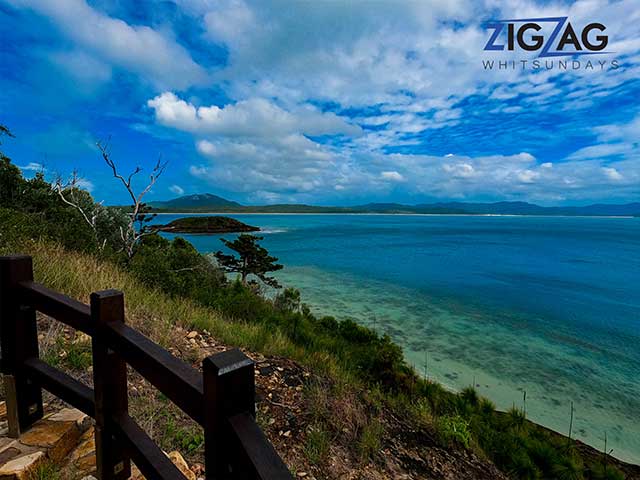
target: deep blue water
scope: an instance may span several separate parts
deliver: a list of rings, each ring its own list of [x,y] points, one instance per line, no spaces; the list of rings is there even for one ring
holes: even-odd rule
[[[230,215],[264,230],[264,246],[286,266],[279,278],[301,289],[304,298],[317,312],[351,318],[392,335],[404,348],[407,359],[421,371],[456,389],[473,383],[503,409],[521,401],[522,390],[527,390],[527,409],[534,420],[567,433],[569,401],[576,403],[576,435],[599,448],[605,430],[619,456],[640,462],[640,218],[502,217],[363,215]],[[188,239],[203,253],[221,249],[220,236],[187,235]],[[160,215],[156,221],[164,223],[178,216]]]

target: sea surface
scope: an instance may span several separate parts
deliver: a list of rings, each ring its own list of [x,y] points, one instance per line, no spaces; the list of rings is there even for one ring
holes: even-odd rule
[[[421,373],[455,390],[474,384],[481,394],[493,400],[501,410],[522,405],[525,390],[527,417],[566,435],[569,431],[571,401],[575,409],[572,436],[602,450],[605,432],[614,456],[640,464],[640,218],[517,217],[509,216],[325,215],[228,215],[263,229],[264,246],[286,266],[277,276],[285,285],[296,286],[315,313],[351,319],[388,334],[403,347],[406,358]],[[233,238],[233,234],[219,235],[183,235],[203,253],[221,249],[220,237]],[[187,215],[159,215],[155,222],[162,223]]]

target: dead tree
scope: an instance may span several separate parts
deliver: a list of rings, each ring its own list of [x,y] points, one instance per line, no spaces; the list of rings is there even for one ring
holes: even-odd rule
[[[120,227],[120,236],[126,253],[128,258],[132,258],[135,252],[135,248],[144,236],[153,233],[144,227],[145,216],[143,198],[150,190],[164,171],[168,162],[162,162],[160,157],[153,168],[149,177],[149,183],[137,196],[132,186],[132,181],[135,176],[143,170],[138,165],[126,178],[120,174],[115,163],[111,158],[108,149],[108,144],[104,146],[101,142],[97,142],[97,146],[101,153],[104,160],[111,169],[114,177],[120,181],[128,193],[132,201],[132,211],[129,215],[129,220],[126,228]],[[136,228],[136,223],[139,223],[140,228]]]
[[[92,230],[99,250],[103,251],[108,239],[105,238],[101,240],[98,233],[97,223],[99,215],[104,212],[102,202],[96,203],[92,202],[86,202],[90,205],[82,206],[82,200],[77,196],[80,191],[80,177],[75,169],[67,182],[63,181],[62,177],[58,176],[55,181],[54,188],[63,202],[78,211],[86,223]]]

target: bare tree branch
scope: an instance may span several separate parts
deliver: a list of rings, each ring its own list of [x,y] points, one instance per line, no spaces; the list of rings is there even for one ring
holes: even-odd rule
[[[53,185],[63,203],[73,208],[79,212],[85,221],[92,230],[98,246],[99,250],[103,250],[106,245],[107,240],[106,238],[101,241],[98,237],[97,224],[98,215],[103,202],[96,204],[92,204],[92,211],[88,213],[77,198],[76,194],[80,188],[79,184],[80,180],[77,170],[73,170],[71,177],[67,182],[63,181],[61,176],[57,177]]]
[[[130,197],[132,202],[132,211],[130,215],[128,226],[125,233],[123,228],[120,229],[120,234],[124,247],[129,258],[133,256],[136,246],[144,236],[154,233],[145,230],[142,226],[138,231],[135,226],[136,222],[140,221],[142,223],[144,215],[141,211],[144,196],[148,193],[155,184],[160,176],[164,173],[168,162],[161,162],[161,155],[151,172],[148,184],[137,196],[132,186],[132,182],[135,176],[143,170],[139,165],[130,173],[126,179],[119,171],[115,163],[112,159],[108,147],[108,142],[105,144],[97,141],[97,146],[106,164],[111,168],[113,176],[120,181],[126,190]]]

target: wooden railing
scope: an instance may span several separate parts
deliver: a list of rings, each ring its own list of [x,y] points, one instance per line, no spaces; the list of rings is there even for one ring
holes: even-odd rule
[[[27,256],[0,257],[0,322],[1,370],[4,375],[9,434],[15,438],[43,416],[42,392],[43,388],[95,419],[95,432],[97,473],[100,480],[129,479],[132,460],[147,479],[176,480],[186,478],[128,414],[127,369],[128,364],[204,428],[206,479],[292,479],[291,474],[255,421],[255,387],[253,362],[236,348],[204,359],[202,374],[183,362],[125,323],[123,294],[115,289],[92,293],[89,306],[33,282],[32,259]],[[93,389],[39,359],[36,310],[92,337]]]

